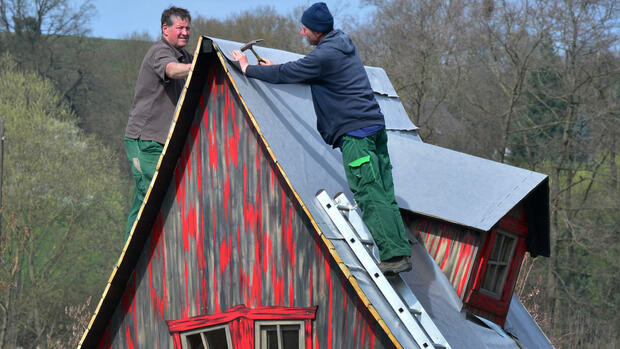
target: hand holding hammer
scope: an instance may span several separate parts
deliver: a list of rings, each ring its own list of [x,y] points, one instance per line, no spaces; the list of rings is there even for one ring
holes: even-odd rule
[[[246,55],[242,52],[249,49],[254,54],[258,61],[259,65],[274,65],[274,63],[268,59],[263,58],[259,56],[253,48],[253,45],[264,40],[258,39],[249,42],[243,46],[242,46],[240,50],[233,50],[232,53],[233,59],[239,62],[242,72],[245,74],[246,69],[249,64]]]

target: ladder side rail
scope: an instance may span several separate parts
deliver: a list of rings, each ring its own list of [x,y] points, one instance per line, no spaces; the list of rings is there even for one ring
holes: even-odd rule
[[[341,213],[335,203],[323,189],[316,195],[317,199],[345,240],[359,260],[363,267],[367,270],[376,286],[384,295],[386,299],[396,314],[403,323],[418,345],[422,348],[434,347],[434,343],[413,317],[406,306],[387,279],[379,269],[376,263],[361,242],[357,235]]]

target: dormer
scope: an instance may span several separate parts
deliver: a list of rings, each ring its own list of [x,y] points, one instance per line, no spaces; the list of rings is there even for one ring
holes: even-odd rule
[[[517,204],[493,226],[487,230],[480,230],[436,218],[404,211],[404,215],[407,226],[414,236],[425,248],[449,280],[463,305],[463,310],[472,315],[477,315],[492,321],[499,325],[504,326],[521,265],[527,251],[533,256],[540,254],[549,255],[544,246],[540,246],[540,240],[546,240],[532,236],[540,231],[531,228],[536,226],[536,215],[541,213],[533,209],[538,203],[534,200],[546,199],[544,185],[542,190]],[[538,245],[533,245],[533,241],[538,241]]]

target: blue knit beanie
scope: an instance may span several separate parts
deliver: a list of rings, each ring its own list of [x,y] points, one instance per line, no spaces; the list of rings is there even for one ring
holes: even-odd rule
[[[316,2],[306,10],[304,12],[301,19],[302,24],[312,31],[317,32],[325,33],[330,32],[333,28],[333,18],[327,6],[324,2]]]

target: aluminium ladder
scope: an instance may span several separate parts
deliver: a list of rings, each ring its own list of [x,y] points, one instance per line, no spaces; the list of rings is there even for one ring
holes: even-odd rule
[[[353,206],[343,193],[338,193],[333,200],[329,197],[325,190],[320,190],[316,195],[316,200],[335,226],[370,277],[414,340],[420,348],[450,348],[450,346],[416,297],[401,276],[385,277],[378,268],[378,252],[371,235],[367,233],[362,220],[356,209],[357,205]]]

